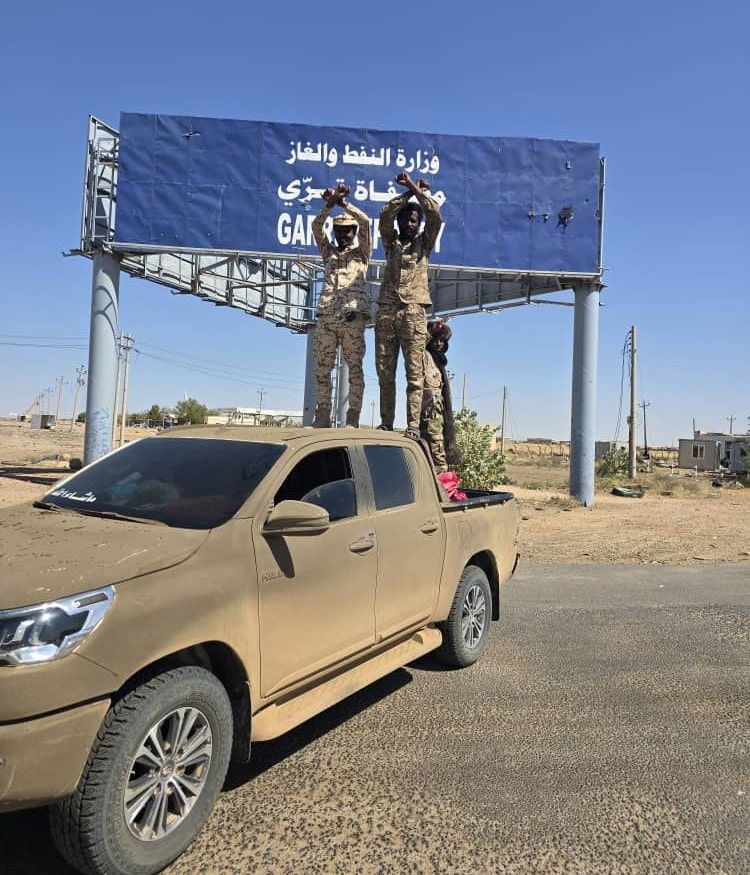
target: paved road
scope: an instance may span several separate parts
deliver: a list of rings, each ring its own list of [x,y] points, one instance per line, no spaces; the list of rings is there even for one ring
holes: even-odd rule
[[[465,671],[447,671],[428,658],[402,670],[277,741],[256,746],[252,766],[235,771],[202,837],[167,872],[172,875],[201,873],[291,875],[426,873],[620,873],[624,875],[739,875],[750,871],[750,568],[748,564],[692,567],[527,567],[505,588],[502,621],[494,626],[490,649],[481,663]],[[21,875],[68,875],[52,852],[42,812],[21,812],[0,817],[0,871]]]

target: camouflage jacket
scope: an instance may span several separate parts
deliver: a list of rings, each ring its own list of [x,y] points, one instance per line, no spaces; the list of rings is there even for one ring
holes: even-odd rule
[[[358,226],[358,241],[343,251],[329,241],[323,229],[325,221],[333,208],[325,204],[312,223],[312,233],[323,260],[324,268],[323,288],[318,301],[317,311],[318,315],[338,316],[350,312],[358,312],[369,317],[370,313],[370,305],[366,281],[367,271],[371,253],[371,240],[369,219],[365,213],[348,202],[341,208],[351,216]]]
[[[429,258],[438,236],[441,225],[441,217],[438,204],[426,194],[421,194],[417,197],[424,211],[425,221],[424,229],[408,242],[401,242],[395,220],[400,209],[409,202],[412,193],[406,192],[395,197],[384,206],[379,219],[379,230],[386,254],[386,265],[378,301],[379,305],[393,305],[416,304],[427,306],[431,304],[428,280],[428,268]]]
[[[441,371],[429,351],[425,348],[423,356],[424,378],[424,390],[428,392],[434,392],[442,387],[443,380]]]

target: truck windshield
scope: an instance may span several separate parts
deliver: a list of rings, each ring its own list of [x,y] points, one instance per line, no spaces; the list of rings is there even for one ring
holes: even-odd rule
[[[44,504],[85,512],[119,514],[126,517],[157,521],[173,527],[208,529],[221,525],[233,516],[265,476],[286,448],[282,444],[195,438],[156,438],[140,439],[82,471],[44,496]]]

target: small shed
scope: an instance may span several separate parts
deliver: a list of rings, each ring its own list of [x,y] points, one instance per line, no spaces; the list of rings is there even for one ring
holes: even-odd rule
[[[750,473],[750,436],[737,439],[732,443],[729,449],[729,472],[735,474]]]
[[[690,439],[679,439],[678,468],[695,468],[699,471],[718,471],[722,460],[725,455],[725,441],[719,436],[697,436]]]
[[[36,413],[31,416],[30,428],[35,429],[50,429],[54,427],[56,417],[52,414],[46,414]]]

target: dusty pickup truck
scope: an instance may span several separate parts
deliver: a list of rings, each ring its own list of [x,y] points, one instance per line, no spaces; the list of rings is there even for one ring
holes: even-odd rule
[[[272,739],[384,675],[431,651],[451,666],[469,666],[485,649],[491,619],[498,619],[500,586],[515,570],[518,509],[510,492],[472,492],[463,501],[448,502],[422,446],[397,434],[364,429],[330,430],[221,427],[179,429],[128,444],[68,478],[34,503],[6,509],[0,516],[0,811],[50,804],[52,833],[60,852],[74,867],[85,873],[153,873],[179,855],[200,831],[222,787],[230,760],[247,761],[252,741]]]

